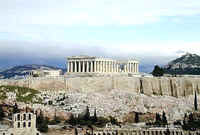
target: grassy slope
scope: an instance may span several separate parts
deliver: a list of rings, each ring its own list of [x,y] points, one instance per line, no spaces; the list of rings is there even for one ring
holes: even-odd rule
[[[33,99],[36,98],[38,99],[38,103],[39,101],[40,103],[41,99],[37,97],[37,94],[41,93],[40,92],[36,90],[24,87],[14,86],[0,86],[0,100],[5,100],[7,97],[6,93],[9,92],[16,93],[16,100],[19,102],[26,102],[24,103],[34,102]]]

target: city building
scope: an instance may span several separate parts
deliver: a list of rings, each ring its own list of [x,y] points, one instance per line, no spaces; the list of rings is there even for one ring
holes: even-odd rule
[[[107,58],[101,58],[89,56],[72,56],[67,58],[67,72],[72,73],[118,73],[122,72],[129,73],[135,73],[135,74],[139,73],[139,62],[136,60],[131,60],[133,59],[128,60],[120,61]]]

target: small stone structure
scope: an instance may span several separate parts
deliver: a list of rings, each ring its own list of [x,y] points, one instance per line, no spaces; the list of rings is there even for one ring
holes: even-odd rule
[[[39,69],[35,70],[32,70],[29,74],[30,76],[34,76],[37,75],[37,77],[56,77],[62,75],[62,71],[60,70],[50,70]]]
[[[0,129],[0,135],[41,135],[41,134],[38,130],[37,132],[36,125],[36,115],[32,113],[17,113],[13,115],[12,120],[12,124],[11,128],[5,129]]]
[[[134,73],[138,73],[139,71],[139,62],[135,60],[118,61],[116,60],[105,58],[100,58],[88,56],[73,56],[67,58],[67,66],[68,72],[73,73],[77,73],[75,72],[82,73],[112,73],[119,72]]]

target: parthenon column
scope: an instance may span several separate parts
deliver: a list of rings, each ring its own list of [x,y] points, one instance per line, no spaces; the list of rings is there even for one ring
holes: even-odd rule
[[[85,62],[87,63],[86,70],[87,68],[86,72],[89,72],[89,62],[87,61]]]
[[[137,63],[135,63],[135,72],[137,72]]]
[[[114,72],[114,61],[112,61],[111,64],[111,72]]]
[[[110,72],[112,72],[112,60],[110,63]]]
[[[104,72],[105,68],[105,63],[106,62],[102,61],[102,72]]]
[[[129,63],[129,72],[131,72],[131,63]]]
[[[134,64],[130,63],[130,72],[133,72],[133,65]]]
[[[70,62],[68,60],[67,68],[67,72],[70,72],[70,68],[69,70],[70,66]]]
[[[85,72],[85,61],[83,61],[83,66],[82,64],[83,68],[82,66],[82,72]]]
[[[109,68],[110,66],[109,72],[112,72],[112,62],[111,60],[109,64],[110,64]]]
[[[108,61],[108,72],[110,72],[110,61]]]
[[[94,63],[94,72],[96,72],[97,68],[96,70],[97,65],[95,64],[97,64],[95,60]]]
[[[90,64],[91,68],[90,66],[90,72],[94,72],[93,69],[93,61],[91,61]]]
[[[101,72],[101,61],[98,61],[98,72]]]
[[[136,74],[138,71],[138,64],[136,62]]]
[[[136,64],[132,63],[132,71],[134,74],[135,70],[135,69],[134,65]]]
[[[102,62],[100,60],[99,62],[99,66],[98,64],[99,68],[99,72],[102,72],[102,67],[101,66]]]
[[[115,72],[117,72],[117,67],[118,63],[116,61],[115,63]]]
[[[71,70],[69,71],[73,72],[73,62],[71,60],[70,64],[71,62]]]
[[[99,60],[98,62],[97,60],[97,72],[100,72],[100,65],[99,67],[100,63]]]
[[[115,61],[114,63],[114,72],[117,72],[117,68],[115,67],[117,67],[117,63]]]
[[[113,61],[111,61],[111,72],[113,72]]]
[[[74,72],[77,72],[77,61],[73,62],[75,63],[75,68]]]
[[[106,72],[106,61],[104,61],[104,72]]]
[[[136,74],[136,63],[134,63],[134,71]]]
[[[99,61],[96,61],[96,72],[99,72]]]
[[[134,68],[133,65],[135,64],[131,63],[131,72],[134,72]]]
[[[81,61],[78,62],[79,68],[78,69],[79,71],[77,72],[81,72]]]
[[[117,64],[116,69],[117,67],[116,71],[119,72],[119,64]]]
[[[103,68],[102,66],[103,62],[101,60],[100,63],[100,72],[102,72]]]
[[[108,72],[112,71],[111,70],[110,67],[111,69],[111,65],[109,60],[108,62]]]
[[[131,68],[131,71],[134,72],[134,63],[132,63],[131,66],[132,70]]]
[[[105,64],[103,60],[102,62],[102,72],[104,72],[105,68]]]
[[[105,62],[105,72],[107,72],[107,66],[108,68],[107,64],[108,64],[106,60]]]
[[[113,72],[116,72],[116,62],[113,62]]]
[[[130,62],[129,64],[128,62],[128,72],[130,72],[131,66]]]

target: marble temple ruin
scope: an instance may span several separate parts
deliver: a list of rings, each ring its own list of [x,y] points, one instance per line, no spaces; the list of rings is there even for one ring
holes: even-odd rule
[[[101,58],[89,56],[72,56],[67,58],[67,68],[69,73],[118,73],[122,72],[129,73],[135,73],[135,74],[139,73],[139,62],[136,60],[130,59],[132,60],[127,60],[121,61],[115,60],[108,58]]]

